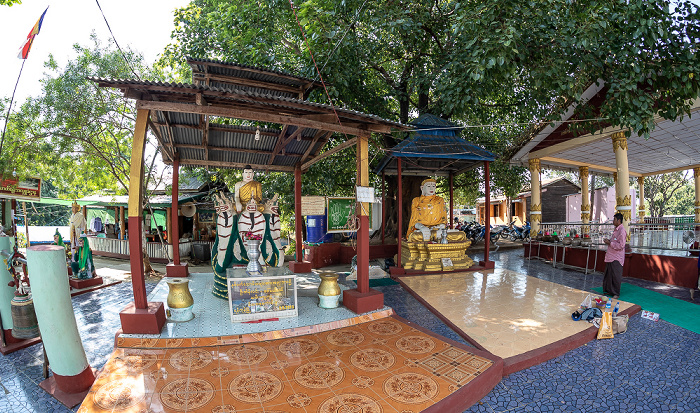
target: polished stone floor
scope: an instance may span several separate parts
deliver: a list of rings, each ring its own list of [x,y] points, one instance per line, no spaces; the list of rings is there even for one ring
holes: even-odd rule
[[[467,411],[502,412],[508,411],[575,412],[607,411],[614,412],[665,411],[692,412],[700,409],[700,335],[662,321],[653,322],[636,315],[631,318],[628,332],[610,340],[594,341],[554,359],[504,378],[494,390]],[[120,284],[72,298],[78,324],[89,361],[93,367],[103,368],[114,350],[114,333],[120,326],[118,313],[132,298],[130,284]],[[0,412],[71,412],[36,386],[41,380],[41,346],[37,345],[0,358]],[[588,291],[602,284],[602,275],[552,268],[551,264],[523,259],[522,250],[510,250],[490,254],[498,268],[507,269],[570,287]],[[376,287],[385,293],[385,304],[402,317],[447,338],[464,343],[457,335],[399,285]],[[641,280],[624,280],[689,302],[689,290]],[[473,259],[483,259],[483,255],[476,254]],[[156,284],[147,284],[149,292]],[[694,303],[700,304],[697,293]]]
[[[589,293],[549,281],[500,268],[496,270],[401,277],[402,282],[448,320],[491,353],[505,359],[537,349],[574,335],[589,328],[591,324],[584,322],[571,322],[571,315]],[[633,305],[620,300],[620,312],[625,310]]]

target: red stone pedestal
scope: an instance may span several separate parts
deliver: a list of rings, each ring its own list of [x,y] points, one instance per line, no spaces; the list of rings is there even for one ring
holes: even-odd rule
[[[12,329],[3,329],[4,337],[6,346],[0,346],[0,354],[5,355],[14,352],[41,342],[41,337],[38,337],[30,339],[18,339],[12,336]]]
[[[311,263],[307,261],[299,262],[295,261],[291,261],[290,263],[289,261],[289,268],[292,272],[297,273],[306,273],[311,272],[312,267]]]
[[[38,384],[43,389],[49,394],[70,409],[81,403],[85,398],[94,382],[96,374],[96,369],[89,367],[77,376],[67,377],[60,376],[55,374],[47,379]],[[72,391],[77,388],[76,393],[69,393],[60,389],[59,386],[64,388],[68,385],[73,388],[65,390]]]
[[[188,277],[189,273],[188,271],[188,267],[187,263],[173,264],[175,263],[168,263],[166,266],[166,277]]]
[[[138,309],[132,301],[120,313],[120,317],[123,333],[128,334],[159,334],[166,321],[164,306],[163,302],[148,302],[148,308],[144,309]]]
[[[343,305],[355,313],[360,314],[379,309],[384,307],[383,293],[379,291],[370,288],[367,293],[360,293],[357,289],[347,290],[343,291]]]
[[[490,269],[494,269],[495,267],[495,263],[496,262],[488,260],[490,261],[479,261],[479,266],[480,266],[487,270]]]
[[[100,276],[88,279],[77,279],[71,278],[69,281],[70,286],[76,289],[82,289],[103,284],[103,280]]]

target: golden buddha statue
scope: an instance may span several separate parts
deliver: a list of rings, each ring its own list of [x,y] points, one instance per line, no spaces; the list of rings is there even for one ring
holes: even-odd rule
[[[446,229],[447,219],[445,203],[441,196],[436,195],[436,181],[430,178],[424,180],[421,185],[421,189],[422,195],[413,199],[411,207],[411,215],[406,236],[409,238],[412,233],[417,230],[421,232],[425,241],[430,240],[431,230],[441,230]]]
[[[254,175],[254,171],[250,165],[246,165],[243,171],[243,180],[235,183],[234,196],[236,212],[240,214],[245,208],[251,199],[255,199],[256,202],[260,213],[264,210],[264,206],[262,203],[262,191],[261,184],[253,179]]]
[[[401,252],[403,267],[407,269],[430,271],[449,271],[470,268],[474,263],[466,254],[466,250],[471,243],[463,231],[447,229],[447,214],[444,200],[436,194],[436,181],[432,179],[425,179],[421,185],[422,195],[413,199],[411,209],[411,215],[406,236],[407,242],[402,244]]]

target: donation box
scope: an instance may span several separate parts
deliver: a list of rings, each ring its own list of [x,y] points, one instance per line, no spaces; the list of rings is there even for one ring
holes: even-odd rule
[[[296,275],[227,278],[229,303],[232,322],[241,322],[277,318],[298,316],[296,285]]]

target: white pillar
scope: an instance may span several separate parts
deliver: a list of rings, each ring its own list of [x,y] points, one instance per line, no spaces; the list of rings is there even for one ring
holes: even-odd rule
[[[631,202],[631,195],[629,181],[628,150],[627,139],[624,132],[615,132],[611,137],[616,160],[617,177],[616,188],[616,208],[624,217],[623,224],[627,234],[628,242],[630,238]]]
[[[91,388],[95,378],[86,356],[78,330],[71,299],[64,248],[60,246],[48,245],[37,245],[27,249],[27,265],[36,314],[45,350],[53,372],[56,386],[65,393],[79,393]]]
[[[540,224],[542,220],[541,195],[540,186],[540,159],[529,159],[529,168],[531,176],[531,200],[530,211],[531,233],[531,237],[535,237],[540,230]]]
[[[644,223],[645,212],[644,189],[644,177],[638,177],[637,180],[639,188],[639,192],[638,196],[639,200],[638,215],[638,223]],[[696,179],[696,189],[697,187],[697,177]]]

